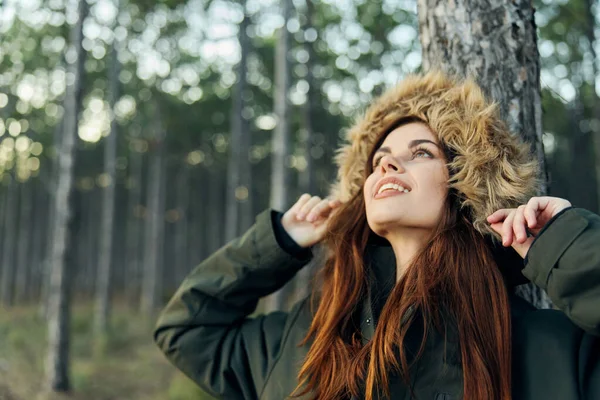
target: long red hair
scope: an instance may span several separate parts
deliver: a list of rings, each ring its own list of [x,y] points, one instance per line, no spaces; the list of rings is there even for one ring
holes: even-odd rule
[[[315,400],[340,400],[355,396],[372,400],[375,392],[390,397],[389,388],[390,372],[398,372],[406,384],[410,387],[409,369],[422,355],[429,332],[434,328],[443,335],[450,329],[458,331],[463,375],[464,399],[510,400],[511,375],[510,316],[508,295],[503,278],[482,235],[473,228],[466,210],[461,210],[458,194],[450,190],[440,222],[427,243],[392,290],[381,312],[372,340],[363,346],[360,328],[356,323],[355,315],[368,291],[369,273],[364,257],[368,242],[376,235],[369,228],[366,218],[363,193],[361,189],[352,199],[340,206],[329,221],[329,231],[323,242],[332,253],[320,273],[319,285],[313,290],[312,301],[314,316],[308,332],[301,345],[312,343],[298,375],[299,383],[293,395],[299,396],[309,394]],[[411,310],[418,310],[424,334],[417,354],[410,362],[404,347],[408,329],[417,319]],[[372,172],[370,167],[374,151],[391,129],[377,141],[367,161],[366,176]],[[452,154],[445,149],[448,161]]]

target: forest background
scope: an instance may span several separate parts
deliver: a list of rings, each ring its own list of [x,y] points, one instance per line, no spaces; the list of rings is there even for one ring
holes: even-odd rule
[[[347,126],[374,97],[422,65],[416,0],[249,0],[243,3],[223,0],[0,0],[0,399],[63,398],[63,392],[76,399],[209,399],[169,364],[152,343],[151,328],[158,311],[192,267],[253,224],[254,216],[268,207],[284,211],[304,192],[325,196],[336,172],[331,160]],[[576,206],[600,212],[600,81],[598,73],[598,8],[596,0],[534,0],[542,89],[544,144],[549,194],[569,199]],[[280,294],[260,304],[259,311],[285,307],[304,294],[306,275],[301,275]]]

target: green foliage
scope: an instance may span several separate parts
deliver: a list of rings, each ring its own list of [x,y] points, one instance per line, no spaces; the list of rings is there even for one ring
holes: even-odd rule
[[[174,368],[160,352],[152,340],[151,331],[139,314],[128,309],[117,307],[110,325],[110,333],[104,338],[106,347],[101,357],[95,357],[92,350],[96,344],[91,333],[93,309],[92,304],[81,304],[74,309],[71,340],[73,344],[71,351],[72,363],[70,377],[74,392],[68,396],[69,400],[105,400],[116,399],[139,400],[182,400],[186,399],[209,400],[195,385]],[[37,308],[32,306],[9,311],[3,311],[0,316],[0,398],[14,400],[46,399],[42,394],[46,328],[45,322],[37,317]],[[59,396],[54,396],[51,400],[64,400]],[[8,397],[9,391],[13,397]]]
[[[168,400],[209,400],[214,399],[208,395],[204,392],[192,381],[182,374],[179,374],[174,376],[169,387],[168,394]]]

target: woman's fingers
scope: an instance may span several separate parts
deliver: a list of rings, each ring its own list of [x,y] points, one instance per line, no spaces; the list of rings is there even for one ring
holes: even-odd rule
[[[503,221],[509,214],[511,210],[512,209],[499,209],[487,217],[487,221],[490,223],[494,223]]]
[[[539,213],[539,207],[538,198],[532,197],[528,202],[525,208],[525,218],[527,222],[527,226],[531,229],[536,227],[538,222],[537,221],[537,217]]]
[[[504,246],[510,246],[513,241],[513,223],[515,215],[515,210],[511,210],[511,211],[508,215],[504,220],[502,227],[502,237]]]
[[[493,230],[502,236],[503,246],[512,246],[521,256],[525,257],[535,237],[546,224],[558,213],[572,205],[568,200],[559,198],[546,196],[533,197],[524,205],[522,205],[515,209],[500,209],[488,216],[487,220]],[[532,234],[528,238],[528,233]]]
[[[291,207],[289,211],[297,215],[305,204],[313,197],[309,194],[307,193],[303,193],[299,198],[295,204]]]
[[[342,203],[338,200],[324,199],[316,205],[313,208],[307,215],[307,221],[312,222],[317,220],[322,217],[326,217],[329,215],[333,208],[337,207],[337,206]]]
[[[524,214],[526,207],[525,205],[521,205],[515,210],[512,227],[513,232],[517,243],[524,243],[527,237],[525,214]]]
[[[306,221],[311,222],[318,220],[321,216],[327,216],[333,208],[335,208],[341,204],[341,200],[328,198],[322,199],[318,196],[311,196],[308,194],[303,194],[297,203],[292,208],[292,210],[296,211],[296,219],[300,221],[305,219]]]
[[[323,200],[318,196],[312,196],[301,208],[296,217],[299,220],[303,220],[315,206],[317,204]]]

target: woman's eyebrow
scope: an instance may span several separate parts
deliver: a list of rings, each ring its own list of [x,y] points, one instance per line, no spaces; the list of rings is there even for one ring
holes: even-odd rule
[[[426,143],[430,143],[434,145],[439,148],[440,148],[439,144],[427,139],[416,139],[409,142],[408,147],[411,148],[418,146],[419,144]],[[376,150],[374,154],[381,152],[387,153],[391,153],[391,149],[386,146],[384,146]]]
[[[436,142],[426,139],[416,139],[411,141],[410,140],[408,147],[411,148],[418,146],[419,144],[426,143],[430,143],[434,145],[439,148],[440,147]]]

